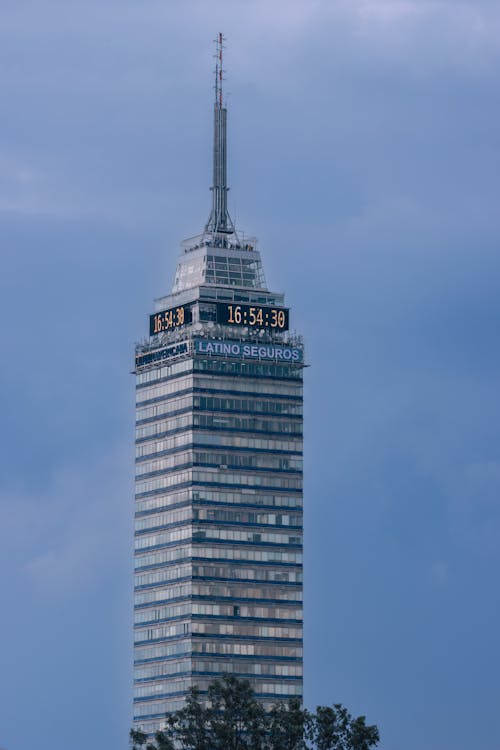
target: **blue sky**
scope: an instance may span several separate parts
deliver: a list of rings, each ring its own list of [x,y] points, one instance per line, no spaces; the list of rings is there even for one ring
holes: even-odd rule
[[[153,298],[170,290],[179,241],[200,231],[210,209],[212,40],[220,29],[227,35],[230,207],[239,227],[258,235],[271,288],[286,291],[294,325],[305,334],[309,367],[306,373],[306,702],[311,705],[340,701],[380,726],[383,750],[489,750],[500,747],[498,723],[500,511],[500,408],[499,404],[500,234],[500,5],[488,0],[273,0],[261,1],[3,0],[0,36],[0,282],[2,433],[0,484],[0,747],[6,750],[124,748],[130,719],[133,379],[130,374],[134,342],[145,335]]]

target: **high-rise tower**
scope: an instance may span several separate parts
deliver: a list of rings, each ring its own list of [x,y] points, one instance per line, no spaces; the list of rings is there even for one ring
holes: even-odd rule
[[[266,703],[302,694],[302,395],[303,339],[289,331],[289,309],[284,306],[284,294],[268,291],[256,241],[236,231],[227,209],[226,150],[226,112],[222,92],[222,34],[216,39],[212,209],[202,234],[183,242],[171,294],[156,300],[147,340],[136,347],[135,371],[137,378],[136,445],[134,660],[134,725],[149,733],[163,726],[165,714],[179,708],[193,684],[203,692],[213,679],[226,672],[250,679],[258,697]]]

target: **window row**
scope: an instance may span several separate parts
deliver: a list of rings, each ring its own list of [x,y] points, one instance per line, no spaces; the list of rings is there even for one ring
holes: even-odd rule
[[[257,263],[253,258],[237,257],[221,255],[208,255],[206,261],[206,265],[208,269],[227,270],[242,270],[245,272],[250,273],[256,270],[260,264]]]
[[[257,274],[255,272],[251,271],[244,273],[240,271],[230,271],[219,269],[215,269],[211,270],[207,270],[205,275],[206,283],[219,286],[222,285],[226,286],[247,287],[258,288],[261,284],[259,283]]]
[[[168,470],[193,463],[197,466],[217,467],[223,469],[260,469],[272,471],[302,471],[303,463],[302,458],[288,457],[263,453],[255,455],[251,454],[225,453],[191,450],[167,455],[157,459],[140,461],[136,462],[136,477]]]
[[[192,368],[192,360],[188,359],[175,362],[171,364],[165,364],[140,373],[136,376],[136,385],[140,386],[147,383],[151,383],[162,379],[166,379],[172,377],[176,377],[182,374],[188,374]]]
[[[181,560],[191,558],[193,553],[193,549],[191,544],[186,544],[181,546],[177,546],[161,550],[162,551],[151,553],[135,553],[135,570],[139,570],[142,568],[170,563]]]
[[[161,510],[167,507],[179,505],[183,504],[189,501],[193,492],[187,489],[175,491],[167,494],[157,495],[149,498],[137,499],[135,503],[135,510],[136,514],[147,512],[154,510]]]
[[[193,473],[191,469],[189,470],[181,471],[147,480],[136,482],[136,494],[139,495],[174,486],[185,484],[192,481]]]
[[[192,684],[192,677],[182,678],[173,677],[166,683],[158,683],[161,688],[156,695],[152,696],[148,686],[139,687],[134,689],[134,702],[141,699],[142,694],[146,702],[148,698],[154,699],[160,696],[167,697],[189,689]],[[137,716],[146,715],[151,715],[156,713],[157,709],[153,710],[153,706],[164,704],[141,702],[140,704],[134,703],[134,712]]]
[[[145,608],[136,611],[134,617],[135,625],[156,622],[176,617],[183,617],[191,614],[196,617],[234,617],[234,604],[216,604],[193,602],[186,602],[181,604],[167,605],[151,608]],[[302,621],[302,608],[290,606],[265,606],[249,604],[239,604],[239,619],[247,618]]]
[[[288,665],[268,663],[247,663],[243,662],[223,664],[217,661],[197,660],[193,665],[193,674],[211,674],[215,676],[223,674],[234,674],[240,676],[252,676],[292,678],[302,678],[302,665]],[[160,682],[161,678],[168,677],[172,674],[178,674],[180,670],[176,672],[169,672],[160,676],[159,681],[138,685],[134,689],[134,699],[148,698],[155,699],[159,695],[163,695],[171,692],[171,684],[170,679]]]
[[[208,565],[192,564],[192,571],[193,578],[211,578],[254,581],[292,583],[302,583],[303,578],[301,570],[277,569],[267,569],[260,566],[256,568],[245,567],[226,565]]]
[[[154,659],[166,658],[184,655],[189,656],[192,649],[190,639],[158,645],[154,645],[134,648],[134,662],[137,663],[143,661]]]
[[[194,379],[194,388],[197,390],[205,390],[215,392],[221,392],[226,391],[266,395],[288,396],[298,398],[302,397],[302,382],[275,382],[268,380],[249,380],[219,377],[210,376],[196,376]]]
[[[136,533],[146,530],[153,530],[168,525],[180,523],[186,520],[192,520],[193,516],[192,506],[188,505],[187,506],[159,514],[149,515],[135,519],[135,529]]]
[[[193,437],[193,441],[197,447],[206,445],[220,447],[242,448],[259,450],[301,453],[303,448],[301,439],[290,440],[280,439],[272,439],[260,437],[252,437],[236,435],[225,435],[218,432],[214,433],[208,432],[196,432]]]
[[[301,497],[277,494],[257,492],[255,489],[245,489],[238,492],[214,491],[207,489],[193,488],[191,491],[193,501],[200,501],[214,503],[248,505],[255,505],[272,506],[285,508],[302,508],[302,502]]]
[[[239,661],[237,662],[232,661],[228,663],[217,661],[195,660],[193,663],[193,671],[195,674],[200,673],[204,674],[209,673],[219,674],[224,673],[236,674],[242,676],[246,675],[250,676],[291,677],[297,677],[301,678],[303,675],[303,669],[301,664],[278,664],[266,661],[259,663]]]
[[[193,529],[193,541],[199,541],[205,539],[216,540],[248,542],[255,544],[268,543],[284,545],[300,545],[302,542],[302,537],[298,534],[291,536],[284,532],[247,532],[242,530],[220,529],[216,527],[212,527],[204,530]]]
[[[141,517],[135,519],[135,532],[141,532],[147,530],[151,531],[187,520],[204,521],[228,524],[240,524],[274,526],[285,526],[302,527],[302,514],[272,513],[249,511],[237,511],[221,509],[201,508],[193,508],[190,504],[183,507]]]
[[[221,640],[216,642],[204,641],[196,642],[192,644],[193,654],[215,654],[223,656],[245,656],[264,657],[287,658],[302,658],[302,647],[299,645],[288,645],[284,646],[280,645],[261,643],[240,643],[226,642]]]
[[[179,623],[177,622],[173,624],[166,624],[159,627],[134,630],[134,643],[141,643],[145,641],[149,641],[163,639],[169,639],[181,636],[186,636],[190,634],[191,626],[189,622]]]
[[[223,410],[235,412],[244,412],[270,414],[275,414],[302,415],[302,401],[279,401],[278,399],[244,398],[229,398],[194,395],[193,402],[195,408],[200,410],[211,411]]]
[[[227,624],[214,622],[202,623],[196,621],[191,623],[188,622],[162,625],[157,627],[150,627],[136,630],[134,634],[134,642],[138,644],[147,641],[170,639],[181,636],[191,635],[195,637],[200,635],[213,636],[231,636],[235,637],[261,639],[265,638],[272,639],[302,639],[302,627],[294,627],[268,626],[257,624],[237,624],[231,623]]]
[[[154,399],[158,399],[172,394],[184,392],[192,389],[194,385],[194,379],[193,374],[177,378],[157,385],[153,385],[138,389],[136,392],[136,404],[142,404]]]
[[[283,490],[302,490],[302,478],[282,474],[278,476],[260,475],[255,473],[249,474],[242,472],[232,472],[228,470],[220,471],[219,469],[207,470],[202,471],[197,469],[193,469],[192,474],[192,480],[201,484],[210,483],[222,484],[227,486],[234,485],[246,488],[257,487],[268,488],[275,488]]]
[[[225,414],[194,414],[194,419],[193,423],[195,427],[218,429],[247,430],[259,432],[285,434],[295,434],[302,435],[302,423],[300,419],[294,420],[290,419],[286,420],[267,419],[258,417],[229,415]]]
[[[150,699],[154,700],[165,695],[170,695],[174,692],[178,693],[178,688],[176,687],[175,691],[172,690],[172,683],[171,678],[167,681],[151,682],[152,683],[141,684],[134,687],[133,692],[133,696],[134,700]],[[188,684],[189,677],[184,676],[185,678],[184,683],[180,681],[180,684]],[[179,684],[179,681],[174,684]]]
[[[302,572],[291,570],[256,568],[242,568],[237,566],[185,564],[165,567],[146,573],[135,574],[135,587],[155,586],[172,581],[190,577],[197,578],[210,578],[234,580],[282,583],[292,583],[297,584],[302,583]]]
[[[285,365],[270,363],[263,363],[243,362],[237,361],[233,362],[216,359],[210,359],[206,360],[194,359],[194,370],[197,372],[209,372],[223,374],[242,376],[274,378],[302,379],[302,368]]]
[[[207,584],[200,582],[194,582],[192,585],[192,592],[193,596],[200,596],[209,597],[213,599],[218,598],[245,599],[257,599],[270,600],[276,603],[291,601],[302,601],[302,588],[293,588],[276,591],[275,587],[268,587],[261,585],[238,583],[227,583],[211,582]]]
[[[303,559],[303,553],[296,551],[271,550],[267,549],[261,550],[250,547],[229,547],[225,546],[219,547],[198,545],[194,548],[190,545],[176,546],[155,552],[141,553],[135,553],[135,570],[141,570],[142,568],[161,565],[184,559],[195,557],[197,561],[211,560],[226,561],[261,562],[302,565]]]
[[[285,530],[281,532],[258,532],[228,529],[220,529],[214,526],[208,529],[195,529],[190,525],[179,528],[167,529],[157,533],[140,536],[135,539],[135,549],[140,550],[170,544],[174,542],[192,537],[193,541],[198,541],[207,539],[214,540],[240,542],[249,542],[255,544],[299,545],[303,542],[300,534],[289,535]]]
[[[261,451],[283,452],[301,454],[303,446],[301,439],[292,440],[276,439],[271,439],[260,437],[253,437],[207,432],[193,432],[190,430],[161,439],[156,439],[140,442],[136,447],[136,458],[151,457],[156,454],[174,450],[180,447],[192,444],[197,448],[208,446],[217,448],[250,449]]]
[[[268,600],[278,605],[281,603],[302,601],[302,590],[296,588],[277,591],[271,587],[237,584],[228,584],[214,583],[206,584],[201,583],[168,584],[159,588],[136,592],[134,596],[134,604],[138,606],[150,603],[167,601],[173,599],[179,599],[193,596],[214,599],[219,598],[244,599],[248,600],[255,599]]]
[[[185,489],[135,500],[135,506],[136,514],[157,510],[161,511],[170,506],[179,505],[191,500],[195,503],[200,502],[215,503],[223,505],[231,504],[248,506],[253,505],[270,506],[285,509],[302,509],[302,501],[299,496],[279,495],[268,493],[259,492],[250,489],[234,492],[203,490],[197,488]]]
[[[249,399],[233,398],[225,398],[217,396],[198,396],[196,393],[193,398],[193,405],[196,410],[214,412],[221,411],[223,416],[228,413],[236,415],[241,414],[243,418],[247,413],[257,413],[265,419],[267,415],[286,416],[291,418],[295,417],[297,421],[303,416],[303,402],[300,400],[293,400],[281,401],[276,398],[268,397],[267,394],[261,394],[263,398],[254,397]],[[301,426],[297,426],[298,433],[302,434]],[[217,423],[219,418],[217,414]]]
[[[193,463],[193,450],[187,450],[176,454],[168,455],[160,459],[149,460],[136,463],[136,478],[144,475],[162,471],[166,471],[181,466],[191,464]]]
[[[135,574],[134,579],[134,584],[136,588],[147,586],[157,585],[161,583],[166,583],[170,581],[191,577],[192,569],[191,564],[186,564],[184,565],[177,565],[165,567],[152,572],[140,574]]]
[[[250,546],[240,547],[236,546],[232,548],[226,545],[222,546],[204,545],[200,544],[193,547],[193,555],[197,561],[211,560],[214,559],[218,561],[233,560],[238,560],[250,563],[253,562],[263,562],[300,565],[303,561],[303,554],[299,551],[278,550],[268,549],[260,550]]]
[[[166,726],[165,718],[165,714],[179,710],[184,705],[183,698],[175,700],[164,700],[159,702],[147,703],[144,704],[140,703],[134,704],[133,721],[140,721],[144,718],[153,716],[158,717],[156,721],[145,722],[141,724],[144,732],[155,732],[157,728]]]
[[[254,474],[249,474],[242,472],[232,472],[225,469],[223,473],[218,469],[210,470],[207,466],[206,470],[190,469],[136,482],[136,494],[140,495],[187,483],[212,484],[224,485],[230,487],[231,485],[244,488],[258,487],[263,488],[274,488],[285,491],[290,490],[302,490],[302,478],[283,474],[276,476]]]
[[[192,465],[194,459],[192,449],[190,449],[151,460],[136,460],[136,478],[146,475],[157,473],[163,471],[169,471],[180,466]]]
[[[192,604],[189,602],[178,604],[168,605],[152,609],[143,609],[137,610],[134,614],[134,626],[136,626],[147,623],[174,618],[178,618],[191,615],[193,608]]]
[[[192,624],[192,633],[193,637],[200,635],[220,635],[259,638],[267,638],[278,639],[282,638],[291,639],[301,639],[303,635],[302,627],[298,626],[292,627],[274,626],[260,625],[262,624],[220,623],[216,622],[202,623],[195,621]]]
[[[191,644],[189,640],[137,647],[134,648],[134,660],[136,664],[154,659],[164,659],[172,656],[189,655],[192,651],[193,655],[208,654],[224,656],[268,657],[281,658],[301,658],[303,649],[301,645],[281,645],[262,643],[249,643],[227,642],[220,640],[213,642],[205,640]]]
[[[237,510],[215,509],[203,507],[199,508],[193,508],[193,519],[201,521],[207,521],[229,523],[242,523],[255,525],[259,524],[266,525],[289,526],[296,526],[300,527],[302,524],[302,514],[274,513],[262,512],[246,510]]]
[[[226,472],[237,470],[257,470],[302,472],[302,459],[290,458],[284,458],[263,453],[257,456],[219,453],[203,453],[196,451],[184,451],[180,453],[176,453],[151,461],[146,461],[136,464],[136,479],[143,477],[173,470],[182,466],[191,467],[195,469],[214,469],[225,472],[217,474],[217,479],[225,484],[227,479],[231,475]],[[263,477],[255,476],[255,481],[249,484],[267,485],[270,478],[266,473]],[[225,459],[226,463],[222,463]]]
[[[166,451],[173,450],[193,443],[193,432],[189,430],[160,440],[158,439],[146,442],[142,442],[136,446],[135,454],[138,459]]]
[[[189,428],[190,429],[193,425],[193,418],[192,414],[184,414],[186,415],[174,416],[160,420],[160,421],[149,423],[141,427],[136,427],[136,441],[137,441],[171,432]]]
[[[166,416],[173,413],[193,408],[193,398],[192,394],[187,396],[179,397],[167,401],[163,401],[153,405],[136,409],[136,422],[138,423],[144,420]]]
[[[138,666],[134,668],[134,681],[140,681],[148,679],[157,679],[191,671],[191,657],[177,660],[172,660],[158,663],[154,663],[142,666]]]
[[[194,450],[193,453],[195,464],[200,465],[217,466],[220,468],[265,469],[277,471],[302,471],[303,465],[302,459],[293,457],[262,453],[257,454],[245,453],[240,454],[236,453],[211,452],[207,451]]]
[[[151,535],[140,537],[135,539],[135,549],[138,550],[168,544],[185,539],[190,539],[192,535],[192,528],[190,524],[189,526],[174,529]]]

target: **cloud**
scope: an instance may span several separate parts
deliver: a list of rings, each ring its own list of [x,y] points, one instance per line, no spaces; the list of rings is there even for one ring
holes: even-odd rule
[[[46,175],[31,163],[22,158],[18,158],[14,153],[4,151],[0,156],[0,212],[27,213],[44,213],[43,198],[46,193]]]
[[[414,70],[428,71],[433,68],[480,69],[493,66],[499,56],[497,41],[500,28],[500,10],[497,4],[488,1],[414,0],[319,0],[312,2],[297,0],[270,3],[261,0],[251,3],[220,3],[228,29],[229,60],[244,61],[248,74],[259,74],[261,84],[275,80],[273,73],[273,59],[280,70],[282,62],[294,69],[298,66],[307,72],[310,85],[315,86],[329,68],[340,65],[345,73],[345,60],[355,64],[371,58],[374,63],[398,62]],[[214,17],[204,3],[196,3],[195,23],[207,24]],[[246,36],[240,39],[239,28],[244,23]],[[266,75],[261,75],[265,66]]]
[[[436,113],[436,129],[444,121],[451,137],[459,122],[470,120],[459,111],[443,117],[449,85],[470,72],[486,78],[498,70],[500,10],[495,2],[450,2],[434,0],[287,0],[244,2],[221,0],[213,6],[199,0],[165,3],[108,0],[97,5],[77,1],[70,6],[60,2],[28,3],[29,13],[17,3],[7,3],[2,40],[7,63],[0,72],[9,105],[0,146],[0,211],[57,217],[104,216],[115,222],[150,221],[175,199],[167,187],[175,184],[176,195],[191,189],[193,174],[187,161],[183,170],[172,156],[172,143],[186,154],[205,131],[199,124],[200,105],[210,106],[211,38],[220,28],[227,35],[227,85],[245,118],[244,104],[249,88],[260,95],[259,112],[267,112],[260,129],[288,108],[282,130],[310,131],[312,117],[321,127],[318,140],[355,133],[374,150],[370,135],[385,132],[397,143],[403,133],[428,132],[430,124],[419,122],[422,113]],[[431,95],[425,103],[416,81],[433,76]],[[157,151],[161,148],[172,169],[172,181],[166,179]],[[390,124],[389,112],[400,118]],[[371,179],[364,169],[363,180]]]
[[[67,679],[52,663],[54,653],[96,687],[89,692],[102,707],[117,694],[74,642],[76,637],[100,648],[104,665],[118,632],[128,637],[129,625],[111,623],[110,587],[125,612],[132,541],[132,437],[123,438],[134,419],[127,379],[134,335],[143,336],[152,297],[169,291],[178,240],[201,227],[209,205],[211,130],[212,37],[221,29],[227,36],[226,64],[230,97],[230,199],[243,223],[261,235],[267,275],[287,294],[296,327],[305,331],[309,368],[306,374],[306,439],[307,571],[316,569],[327,578],[310,577],[308,607],[323,617],[309,619],[309,697],[328,702],[337,688],[365,712],[364,701],[381,700],[369,710],[398,735],[387,747],[422,747],[431,734],[437,747],[472,745],[463,735],[441,740],[442,713],[422,729],[410,718],[442,706],[414,679],[420,668],[418,614],[463,640],[456,652],[425,642],[430,661],[449,655],[451,668],[464,662],[471,639],[495,647],[498,607],[491,595],[499,550],[498,385],[498,137],[499,3],[426,0],[126,0],[42,0],[5,0],[2,10],[2,132],[0,136],[0,209],[21,215],[2,222],[2,243],[8,263],[2,277],[5,366],[0,565],[11,616],[5,650],[21,630],[29,647],[20,671],[14,652],[7,681],[12,730],[1,741],[29,749],[41,738],[39,721],[25,727],[34,737],[17,741],[23,720],[11,679],[37,685],[42,674],[47,703],[35,701],[47,726],[56,722]],[[484,727],[485,701],[496,692],[494,674],[479,694],[450,697],[451,679],[443,688],[449,711],[472,710],[474,727]],[[63,648],[44,649],[32,634],[31,617],[38,606],[37,619]],[[105,737],[112,711],[97,719],[94,731]],[[398,677],[378,691],[380,667]],[[325,624],[325,640],[310,637],[320,620]],[[398,668],[404,662],[406,693],[402,698]],[[477,614],[480,625],[463,626],[468,613]],[[327,560],[337,577],[330,596]],[[369,666],[374,653],[383,656],[383,666]],[[362,608],[372,595],[374,606],[367,618]],[[124,646],[118,661],[130,658]]]
[[[3,553],[15,561],[14,568],[36,591],[57,596],[78,596],[78,592],[90,586],[100,586],[102,581],[108,581],[130,552],[132,492],[129,451],[118,452],[104,457],[94,465],[59,468],[50,485],[41,492],[24,495],[20,492],[2,496],[0,504],[1,545]]]

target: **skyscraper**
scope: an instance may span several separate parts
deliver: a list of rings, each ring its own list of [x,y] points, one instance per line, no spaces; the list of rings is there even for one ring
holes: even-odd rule
[[[303,349],[301,336],[290,332],[290,315],[282,293],[268,291],[256,240],[239,232],[228,214],[226,168],[226,112],[222,92],[222,35],[216,41],[212,209],[202,234],[183,242],[171,293],[157,300],[150,321],[149,338],[136,346],[136,459],[134,661],[134,725],[149,733],[163,726],[166,713],[180,708],[189,689],[196,684],[203,694],[211,681],[225,672],[250,679],[257,695],[266,703],[302,694],[302,399]]]

